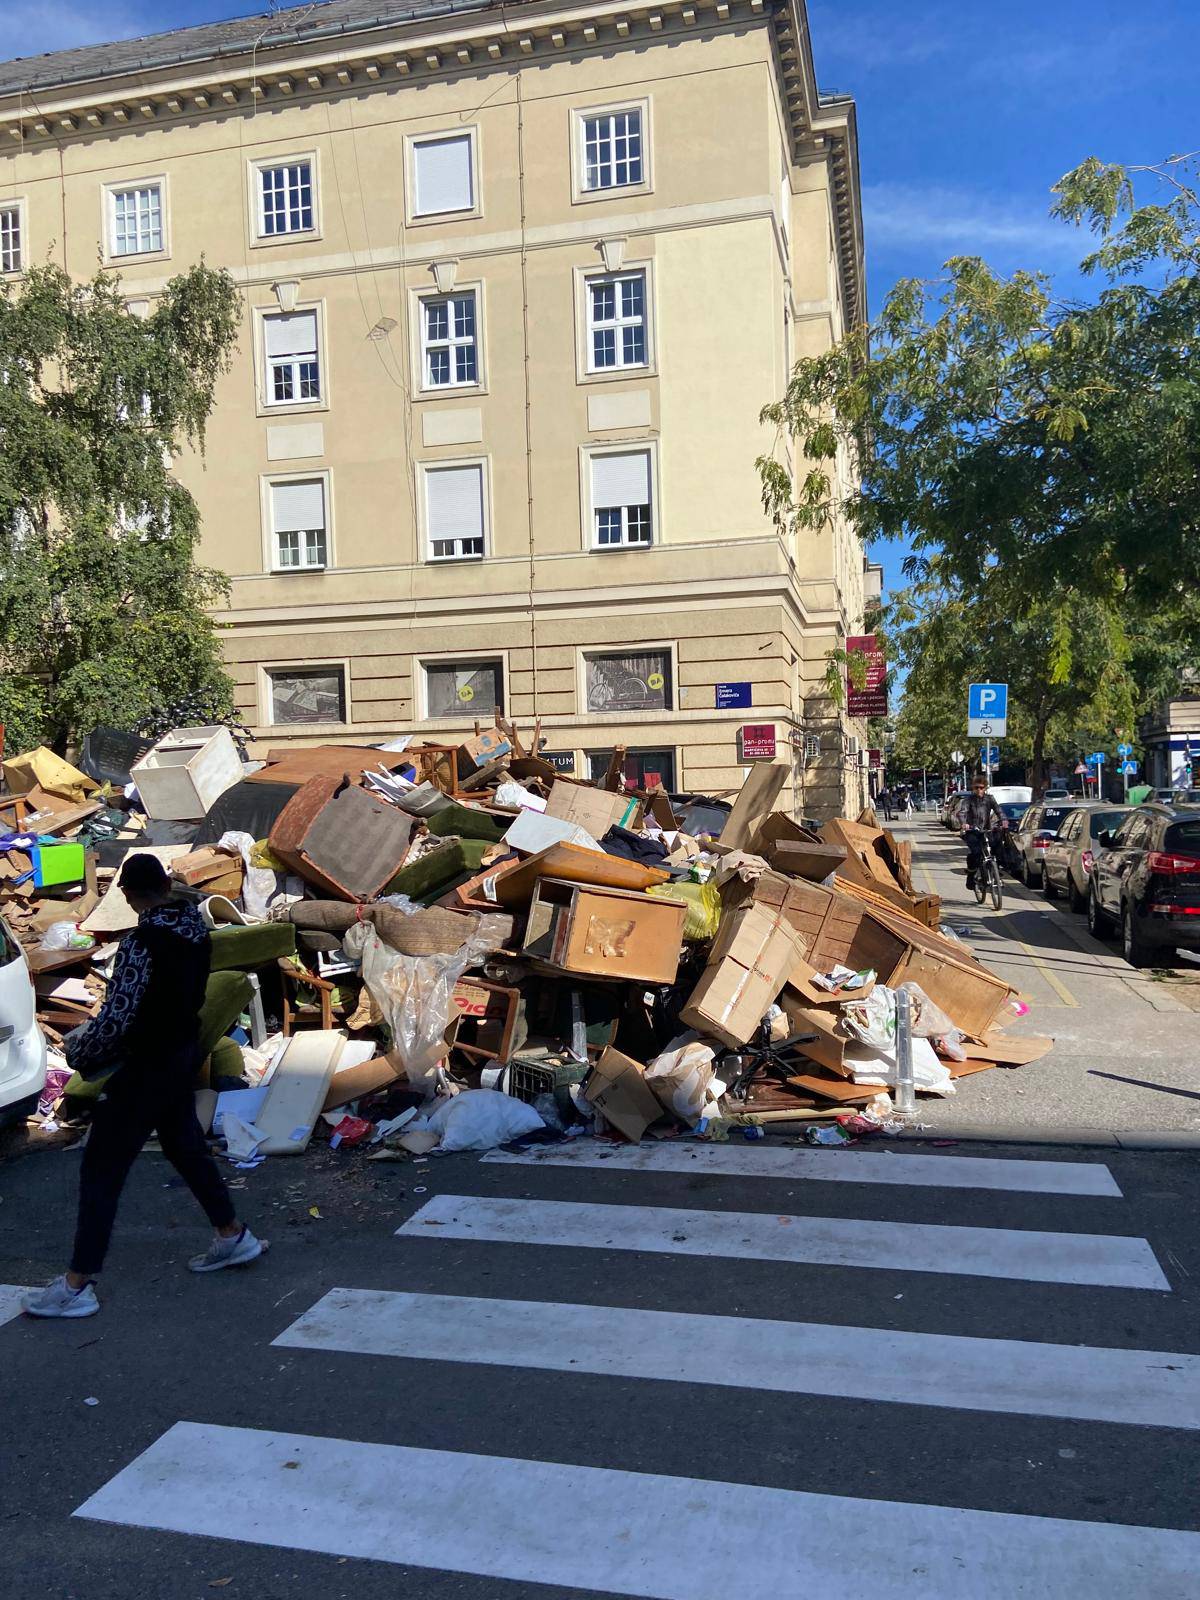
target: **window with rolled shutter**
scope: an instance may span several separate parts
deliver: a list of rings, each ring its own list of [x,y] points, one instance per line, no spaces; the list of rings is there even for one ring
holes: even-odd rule
[[[420,216],[472,210],[474,206],[474,182],[472,166],[472,135],[463,133],[413,143],[413,214]]]
[[[266,315],[263,319],[266,384],[265,402],[270,405],[320,400],[321,394],[317,315],[315,309],[291,313]]]
[[[426,517],[429,559],[436,561],[482,557],[484,553],[483,467],[479,464],[425,468]]]
[[[650,545],[653,523],[650,452],[645,450],[591,456],[591,498],[593,525],[593,545],[598,548],[632,547]]]
[[[325,567],[327,559],[325,484],[323,479],[293,480],[271,484],[272,523],[276,570],[320,569]]]

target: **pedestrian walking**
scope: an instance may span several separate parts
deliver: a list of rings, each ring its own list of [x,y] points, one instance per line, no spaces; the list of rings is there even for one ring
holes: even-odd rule
[[[879,803],[883,811],[884,819],[889,822],[894,820],[893,813],[893,799],[892,794],[889,788],[885,787],[880,793],[879,798]]]
[[[93,1287],[108,1250],[120,1196],[135,1158],[156,1129],[163,1152],[185,1181],[216,1231],[208,1250],[188,1263],[193,1272],[209,1272],[255,1260],[265,1247],[238,1219],[228,1189],[209,1150],[194,1110],[194,1083],[199,1061],[199,1014],[212,961],[209,932],[195,905],[171,898],[169,878],[156,857],[142,854],[129,857],[120,872],[119,885],[139,919],[137,928],[122,941],[104,1004],[95,1018],[64,1041],[68,1063],[86,1079],[106,1078],[82,1155],[77,1228],[69,1269],[45,1288],[28,1293],[21,1302],[26,1313],[41,1318],[82,1318],[101,1309]]]

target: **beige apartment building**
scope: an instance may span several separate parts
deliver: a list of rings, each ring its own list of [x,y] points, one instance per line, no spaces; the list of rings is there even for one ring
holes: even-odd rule
[[[820,351],[865,313],[854,103],[817,92],[803,0],[712,0],[586,5],[436,0],[327,0],[321,4],[0,65],[0,273],[50,258],[82,278],[101,261],[117,272],[135,311],[198,258],[231,271],[245,298],[236,365],[221,381],[205,458],[184,456],[176,466],[202,507],[205,558],[232,579],[224,642],[242,713],[263,746],[330,738],[369,742],[409,731],[450,740],[500,707],[527,729],[537,714],[555,762],[585,774],[620,741],[629,745],[629,778],[713,793],[743,781],[742,726],[773,729],[797,812],[853,811],[866,795],[866,728],[841,715],[822,692],[827,652],[863,627],[865,561],[851,528],[781,538],[762,511],[755,457],[782,446],[757,421],[798,356]]]

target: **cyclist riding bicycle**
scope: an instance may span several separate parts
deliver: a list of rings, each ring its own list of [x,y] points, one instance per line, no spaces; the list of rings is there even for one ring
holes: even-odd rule
[[[988,791],[987,779],[981,774],[973,777],[971,792],[958,802],[955,813],[967,850],[967,889],[974,889],[976,877],[983,851],[985,835],[991,830],[1005,828],[1005,820],[994,798]]]

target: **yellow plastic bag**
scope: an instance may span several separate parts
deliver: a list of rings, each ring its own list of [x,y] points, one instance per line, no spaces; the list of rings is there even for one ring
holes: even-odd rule
[[[687,879],[653,886],[644,892],[656,898],[684,902],[687,907],[683,935],[685,942],[705,942],[715,937],[719,926],[721,910],[720,894],[714,882],[698,883]]]

